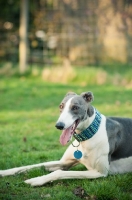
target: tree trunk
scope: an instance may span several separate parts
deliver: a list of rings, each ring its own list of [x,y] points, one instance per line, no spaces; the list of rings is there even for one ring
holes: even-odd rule
[[[28,44],[27,32],[28,26],[28,8],[29,4],[28,0],[21,0],[20,5],[20,23],[19,34],[20,38],[19,47],[19,70],[21,74],[25,73],[25,72],[27,68],[27,60]]]

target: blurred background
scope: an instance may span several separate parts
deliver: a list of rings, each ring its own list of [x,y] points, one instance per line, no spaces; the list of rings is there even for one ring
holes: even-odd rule
[[[58,106],[66,93],[70,91],[80,94],[85,91],[92,91],[96,100],[92,103],[100,112],[107,116],[113,116],[132,117],[132,0],[0,0],[0,154],[0,169],[7,169],[9,168],[60,159],[66,147],[62,147],[59,142],[60,132],[54,127],[59,115]],[[95,182],[90,180],[70,181],[61,181],[53,183],[49,183],[46,187],[30,188],[22,183],[26,179],[35,177],[48,173],[42,168],[33,170],[23,175],[5,177],[0,180],[0,199],[21,199],[25,200],[30,199],[34,200],[49,197],[49,199],[73,199],[80,198],[73,194],[74,189],[81,185],[88,195],[88,199],[132,199],[132,179],[131,174],[118,176],[111,176],[106,180],[100,179]],[[79,167],[77,170],[84,169]]]
[[[96,72],[97,68],[101,67],[101,72],[99,71],[98,77],[102,76],[104,78],[98,80],[99,83],[108,79],[106,71],[118,70],[119,74],[115,77],[117,83],[119,78],[120,71],[128,69],[128,73],[125,81],[131,83],[132,48],[132,0],[50,0],[31,0],[33,1],[25,0],[1,0],[0,5],[0,75],[5,74],[13,74],[16,69],[22,74],[31,69],[33,74],[37,74],[40,69],[42,70],[42,75],[45,80],[50,80],[51,67],[53,74],[56,67],[60,67],[56,70],[60,73],[56,80],[51,80],[56,82],[59,78],[63,78],[65,83],[68,78],[62,77],[62,73],[66,72],[71,75],[71,79],[75,79],[75,73],[72,68],[84,68],[89,67],[91,75]]]

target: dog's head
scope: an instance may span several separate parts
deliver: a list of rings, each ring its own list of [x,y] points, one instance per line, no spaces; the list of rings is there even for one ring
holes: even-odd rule
[[[64,145],[68,142],[75,131],[75,129],[80,128],[81,130],[82,124],[86,119],[92,115],[90,108],[91,108],[90,103],[93,101],[94,97],[92,93],[93,92],[85,92],[80,95],[75,94],[77,93],[70,92],[66,94],[66,95],[62,101],[59,107],[60,107],[60,116],[56,124],[56,128],[63,130],[60,140],[61,144]]]

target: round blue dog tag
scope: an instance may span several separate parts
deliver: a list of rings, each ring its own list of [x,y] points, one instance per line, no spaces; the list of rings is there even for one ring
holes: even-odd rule
[[[77,159],[81,159],[82,155],[82,152],[78,150],[74,152],[74,157]]]

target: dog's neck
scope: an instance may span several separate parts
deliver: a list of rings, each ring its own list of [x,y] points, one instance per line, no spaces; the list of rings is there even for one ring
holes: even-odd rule
[[[75,132],[73,135],[75,139],[79,142],[81,142],[89,139],[93,137],[97,132],[100,126],[101,121],[101,117],[102,118],[100,113],[96,110],[95,110],[94,114],[95,116],[93,121],[92,119],[92,121],[88,126],[88,127],[78,134]]]

